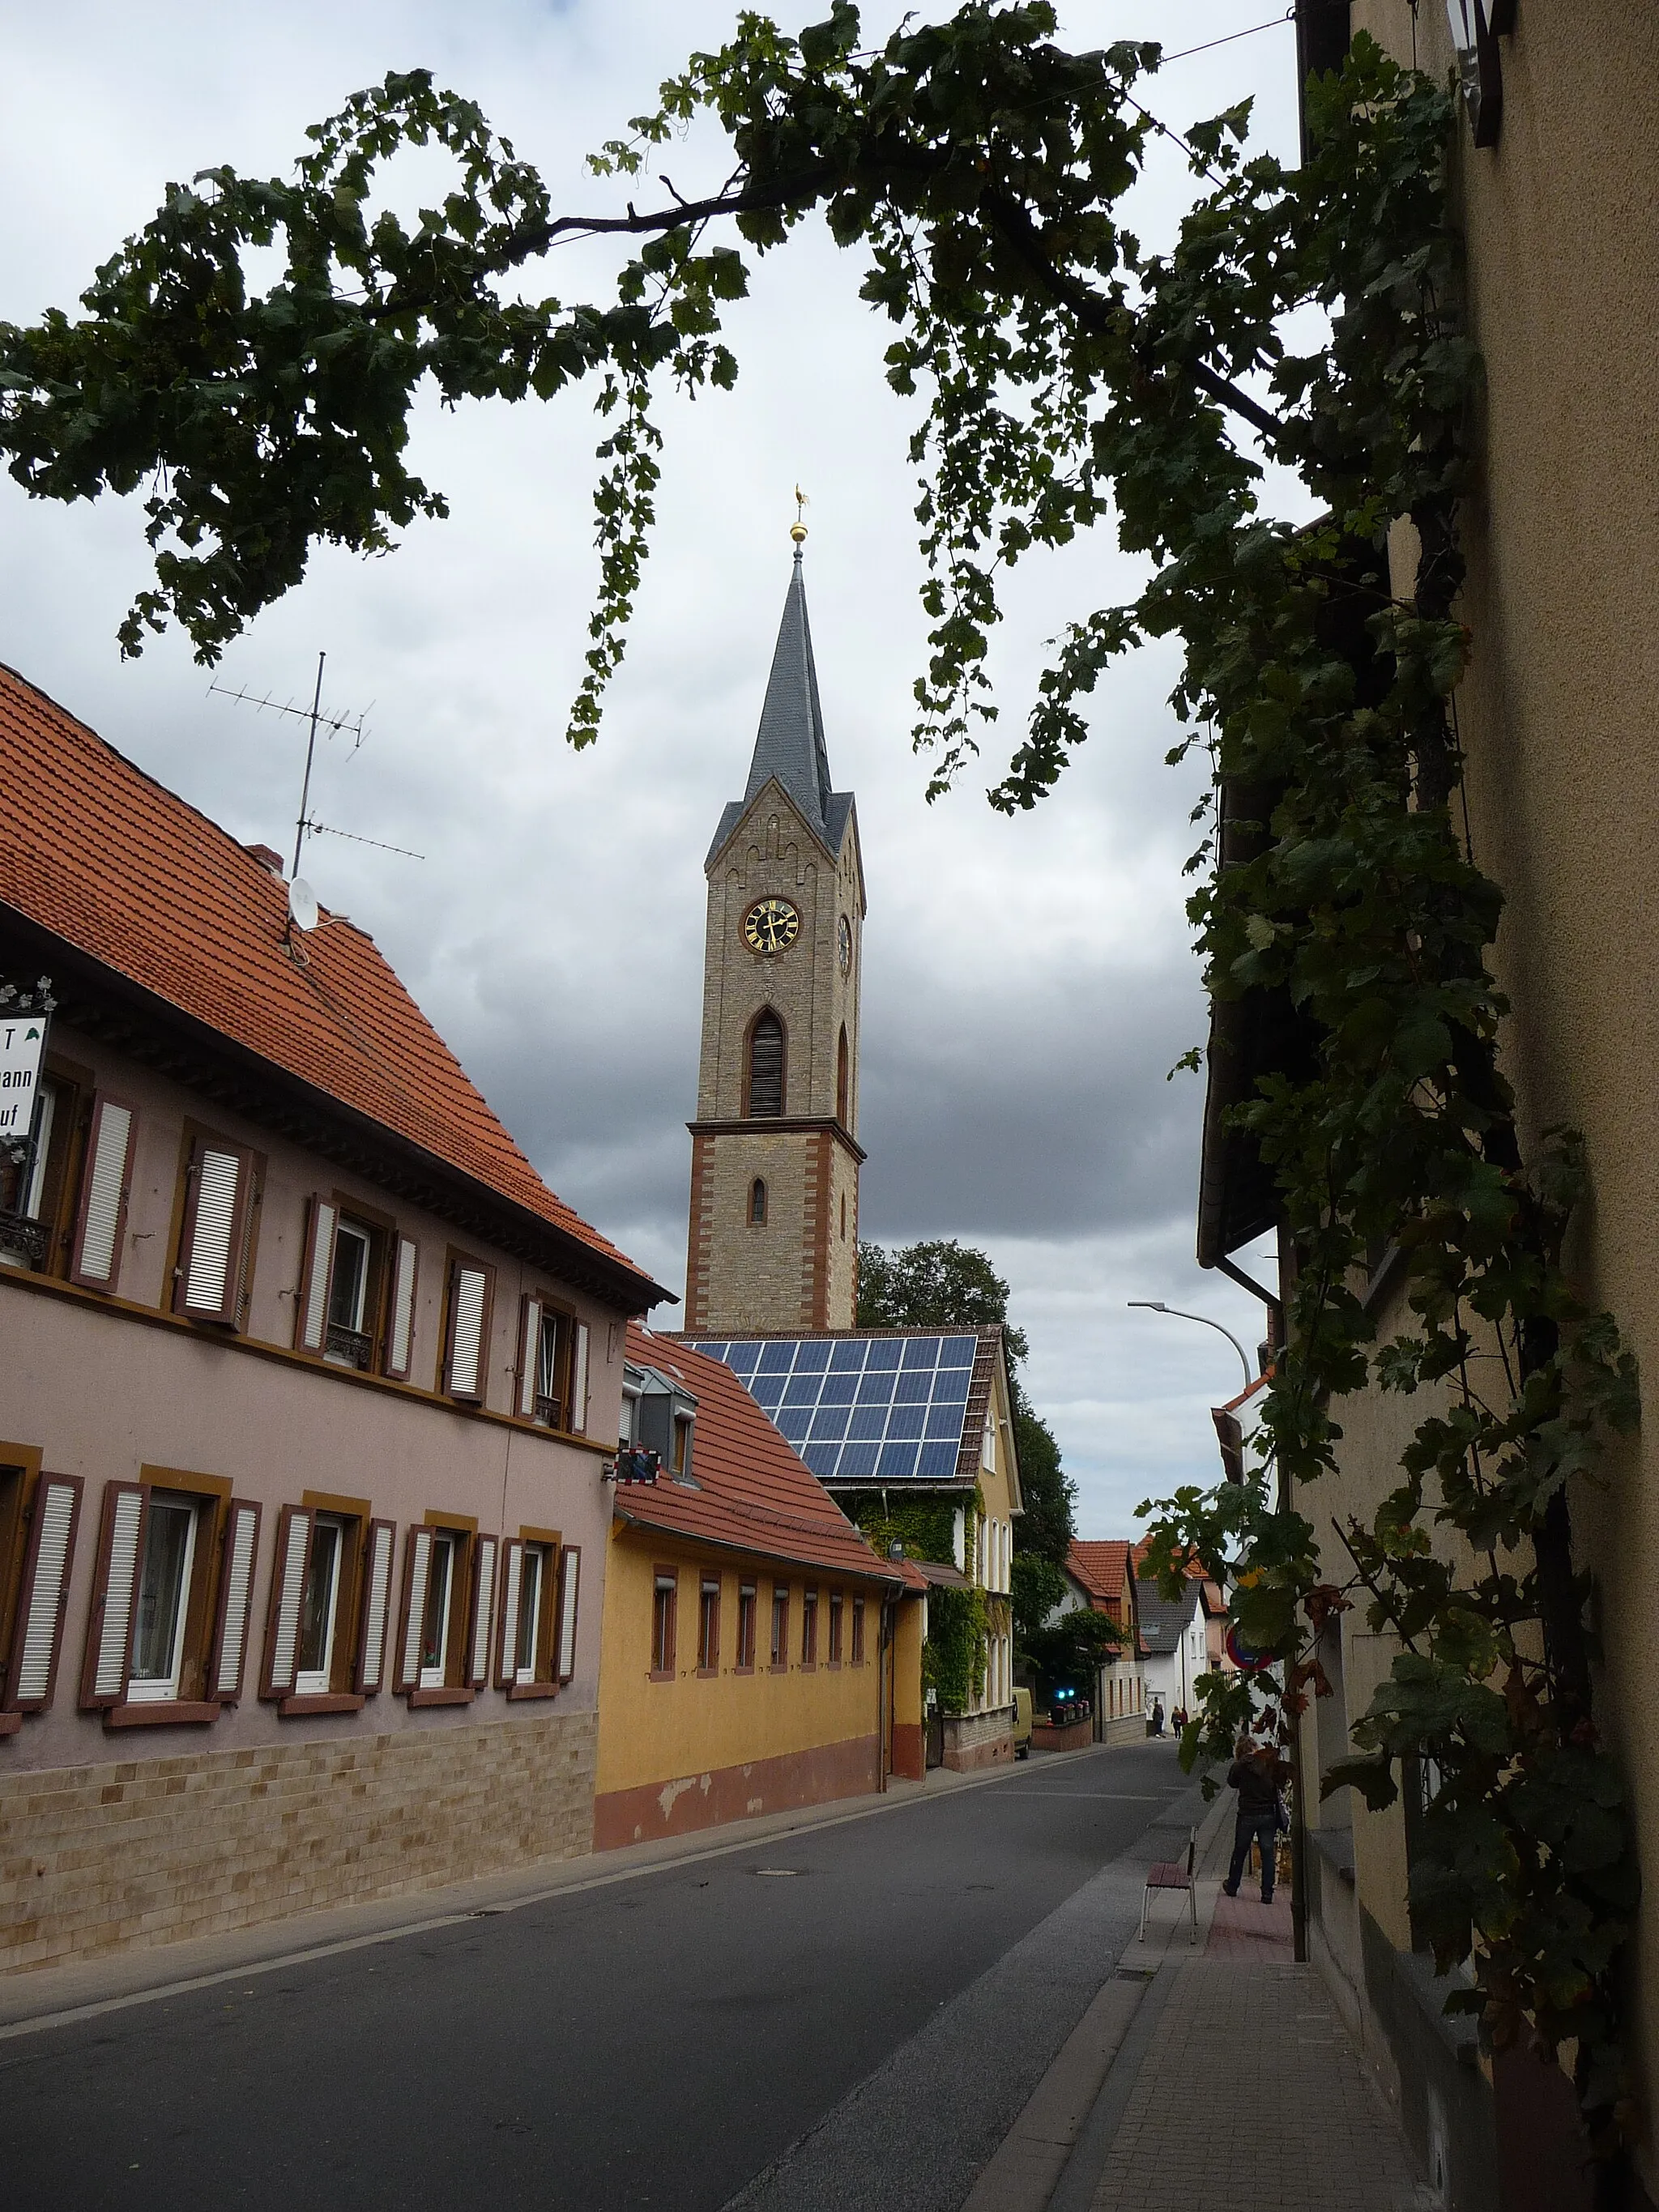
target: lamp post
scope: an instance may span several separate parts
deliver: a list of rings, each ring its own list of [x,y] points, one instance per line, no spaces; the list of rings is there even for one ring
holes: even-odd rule
[[[1127,1302],[1128,1307],[1151,1310],[1188,1320],[1212,1328],[1227,1338],[1240,1358],[1247,1389],[1257,1379],[1246,1351],[1236,1336],[1221,1324],[1210,1318],[1170,1307],[1163,1301],[1132,1300]]]

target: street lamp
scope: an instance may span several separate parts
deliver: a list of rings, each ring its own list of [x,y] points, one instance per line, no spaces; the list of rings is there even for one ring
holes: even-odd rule
[[[1214,1329],[1226,1337],[1240,1358],[1244,1371],[1246,1388],[1250,1387],[1257,1378],[1244,1347],[1230,1330],[1211,1318],[1170,1307],[1163,1301],[1132,1300],[1127,1302],[1129,1307],[1152,1310],[1163,1314],[1189,1320]]]

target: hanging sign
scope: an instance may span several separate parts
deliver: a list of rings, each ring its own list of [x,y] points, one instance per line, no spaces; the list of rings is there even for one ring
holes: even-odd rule
[[[44,1010],[15,1014],[0,1014],[0,1140],[27,1141],[31,1132],[50,1016]]]

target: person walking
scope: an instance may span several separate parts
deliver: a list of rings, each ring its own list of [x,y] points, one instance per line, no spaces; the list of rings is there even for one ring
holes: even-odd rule
[[[1164,1734],[1165,1717],[1161,1700],[1155,1699],[1151,1719],[1151,1732],[1156,1737],[1161,1738]]]
[[[1279,1795],[1272,1747],[1244,1737],[1237,1744],[1236,1759],[1225,1778],[1237,1794],[1234,1846],[1229,1875],[1222,1887],[1228,1897],[1237,1897],[1253,1840],[1260,1843],[1262,1904],[1270,1905],[1273,1900],[1277,1836],[1279,1826]]]

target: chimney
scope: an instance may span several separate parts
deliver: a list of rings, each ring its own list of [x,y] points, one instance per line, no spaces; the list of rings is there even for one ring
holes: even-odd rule
[[[279,881],[285,881],[283,857],[269,846],[262,843],[247,843],[242,848]]]

